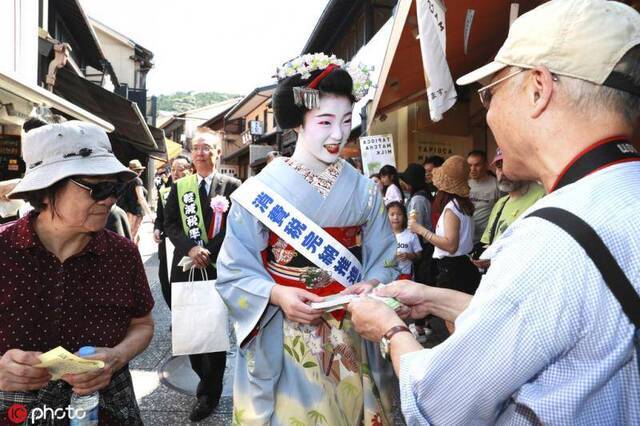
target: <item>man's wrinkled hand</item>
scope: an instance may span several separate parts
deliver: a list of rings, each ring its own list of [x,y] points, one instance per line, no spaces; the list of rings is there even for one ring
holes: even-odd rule
[[[0,391],[27,391],[38,390],[47,384],[51,378],[51,376],[46,368],[33,367],[41,362],[39,358],[40,352],[23,351],[18,349],[11,349],[6,351],[0,360]]]
[[[113,374],[123,367],[126,363],[121,354],[113,348],[106,348],[98,347],[94,355],[83,357],[84,359],[101,360],[106,364],[103,368],[80,374],[67,374],[61,378],[73,387],[73,391],[79,395],[88,395],[96,391],[103,389],[109,385]]]
[[[205,269],[209,265],[210,259],[210,251],[200,246],[195,246],[189,250],[188,255],[192,260],[194,266],[198,268]]]
[[[368,340],[375,342],[380,341],[382,337],[388,330],[396,325],[404,325],[404,321],[402,321],[394,311],[383,302],[370,298],[359,298],[353,300],[347,305],[347,309],[351,314],[351,319],[355,329],[361,336]]]
[[[431,287],[408,280],[398,280],[387,285],[378,287],[374,292],[377,296],[392,297],[405,306],[400,314],[404,317],[408,316],[414,319],[420,319],[425,317],[430,313],[428,308],[429,296],[429,291]]]

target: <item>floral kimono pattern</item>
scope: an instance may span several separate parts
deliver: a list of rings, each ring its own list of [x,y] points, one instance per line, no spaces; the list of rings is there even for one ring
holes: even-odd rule
[[[275,285],[291,285],[321,294],[333,294],[343,289],[272,233],[236,202],[228,216],[227,235],[218,260],[218,289],[231,314],[239,346],[234,384],[234,424],[309,425],[382,425],[391,423],[392,395],[396,385],[391,364],[381,358],[377,345],[365,341],[353,329],[349,318],[343,310],[326,313],[318,325],[303,325],[287,320],[278,306],[269,304],[270,289]],[[395,239],[390,228],[380,194],[372,183],[340,159],[319,177],[288,158],[271,162],[256,178],[268,185],[328,232],[343,229],[341,243],[361,258],[365,279],[378,278],[382,283],[394,279],[397,272],[383,265],[395,256]]]

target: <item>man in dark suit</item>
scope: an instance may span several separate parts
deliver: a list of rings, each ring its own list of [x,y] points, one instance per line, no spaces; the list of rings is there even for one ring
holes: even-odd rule
[[[216,279],[215,263],[225,234],[226,213],[216,221],[216,215],[210,205],[212,199],[217,196],[223,196],[230,202],[229,195],[240,186],[241,181],[215,172],[215,166],[221,142],[221,135],[206,128],[198,128],[192,140],[192,161],[196,171],[194,175],[185,177],[174,183],[168,197],[164,211],[164,232],[175,247],[172,265],[171,282],[188,281],[188,271],[184,273],[177,263],[185,256],[189,256],[196,268],[206,269],[208,279]],[[210,415],[218,404],[222,390],[226,356],[225,352],[189,355],[192,368],[201,379],[197,389],[197,401],[190,414],[190,421],[198,421]],[[195,272],[195,279],[200,279],[200,273]],[[205,323],[201,326],[211,326]]]

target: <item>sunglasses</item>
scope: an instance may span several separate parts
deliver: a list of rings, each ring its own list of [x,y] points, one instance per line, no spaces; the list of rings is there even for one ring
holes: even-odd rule
[[[91,198],[96,201],[102,201],[110,197],[120,198],[124,192],[125,184],[120,182],[105,181],[96,183],[89,183],[72,179],[69,180],[75,184],[88,191]]]

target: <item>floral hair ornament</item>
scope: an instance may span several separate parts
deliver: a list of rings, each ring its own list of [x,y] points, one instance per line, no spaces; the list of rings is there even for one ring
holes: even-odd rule
[[[317,88],[320,82],[333,70],[337,68],[345,68],[345,62],[334,55],[329,56],[323,53],[315,53],[313,54],[305,54],[290,61],[278,68],[276,74],[278,81],[297,75],[300,75],[302,79],[306,79],[310,78],[312,72],[319,70],[324,70],[307,85],[293,88],[294,103],[298,106],[303,106],[310,110],[319,107],[320,92]],[[362,99],[373,85],[370,79],[370,73],[374,68],[361,64],[356,65],[348,64],[346,70],[350,75],[353,81],[353,95],[356,101]]]

